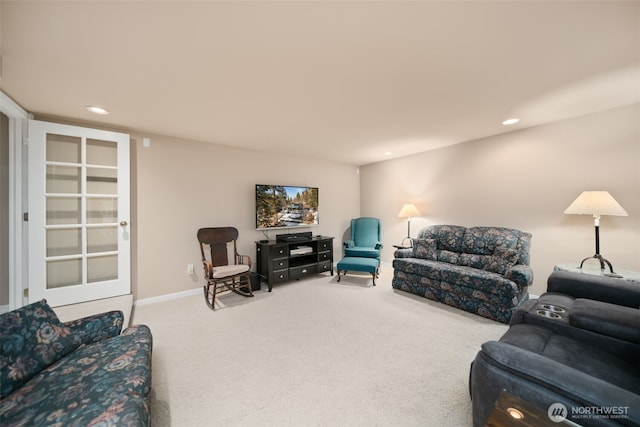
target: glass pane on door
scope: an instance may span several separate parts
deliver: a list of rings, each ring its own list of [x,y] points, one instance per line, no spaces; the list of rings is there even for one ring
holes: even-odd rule
[[[117,169],[110,169],[91,167],[87,167],[87,186],[86,193],[91,194],[108,194],[112,195],[117,194]]]
[[[46,162],[81,163],[81,150],[82,138],[73,136],[51,134],[47,134],[46,143]]]
[[[47,197],[46,202],[46,225],[52,225],[81,224],[81,201],[80,197]]]
[[[89,165],[95,165],[110,166],[114,167],[117,166],[117,143],[114,141],[106,141],[88,138],[86,143],[87,155],[86,163]]]
[[[93,198],[89,197],[86,202],[87,208],[87,224],[108,223],[118,223],[118,210],[117,212],[118,199],[114,197],[108,198]]]
[[[80,228],[73,228],[69,229],[50,229],[46,231],[46,257],[55,257],[73,255],[78,255],[82,254],[82,237]]]
[[[103,281],[118,279],[118,255],[111,255],[109,256],[92,257],[87,259],[88,279],[88,283],[93,283]]]
[[[87,230],[87,253],[93,254],[91,253],[112,252],[117,251],[118,247],[118,231],[116,226],[113,227],[107,227],[91,228]]]
[[[79,167],[54,165],[47,165],[46,186],[46,193],[60,193],[79,194],[81,191],[81,170]]]
[[[78,258],[76,259],[67,259],[47,262],[47,280],[46,284],[48,289],[52,289],[70,286],[74,286],[82,284],[82,260]]]

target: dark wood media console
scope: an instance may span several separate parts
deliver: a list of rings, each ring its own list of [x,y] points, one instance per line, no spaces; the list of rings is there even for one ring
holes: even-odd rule
[[[287,240],[273,240],[256,242],[257,250],[257,271],[262,281],[266,281],[268,285],[268,291],[271,292],[273,284],[290,280],[299,279],[307,276],[325,272],[330,272],[333,276],[333,237],[321,236],[301,236],[295,235],[289,238],[283,237]]]

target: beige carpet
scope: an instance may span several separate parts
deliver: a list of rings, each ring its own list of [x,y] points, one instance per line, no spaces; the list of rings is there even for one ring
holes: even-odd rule
[[[137,307],[132,322],[150,325],[154,338],[153,360],[152,421],[157,426],[471,426],[471,406],[468,390],[469,367],[482,342],[499,338],[508,329],[505,325],[392,289],[390,284],[392,269],[386,265],[376,287],[372,287],[370,276],[348,275],[337,284],[337,276],[324,275],[274,286],[273,293],[266,292],[265,285],[252,299],[232,294],[222,295],[225,307],[214,312],[208,309],[201,295]]]

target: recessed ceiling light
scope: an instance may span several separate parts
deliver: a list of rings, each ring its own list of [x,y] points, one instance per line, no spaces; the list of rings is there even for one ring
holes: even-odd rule
[[[93,106],[89,105],[85,107],[88,111],[89,111],[96,114],[100,114],[104,115],[109,114],[109,111],[103,108],[98,106]]]
[[[504,125],[511,125],[519,122],[519,119],[517,118],[512,118],[505,120],[501,123]]]
[[[383,153],[385,154],[383,155],[388,156],[392,154],[390,151],[389,151]]]

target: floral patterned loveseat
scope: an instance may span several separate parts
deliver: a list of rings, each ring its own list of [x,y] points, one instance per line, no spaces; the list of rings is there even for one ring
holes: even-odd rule
[[[124,315],[119,311],[108,312],[62,324],[51,308],[43,300],[0,315],[0,377],[1,381],[0,426],[86,426],[93,425],[146,426],[150,424],[149,400],[151,385],[151,367],[152,337],[148,326],[139,325],[128,328],[120,335]]]
[[[513,313],[520,304],[528,299],[528,288],[533,280],[533,272],[529,264],[530,233],[502,227],[466,227],[454,225],[434,225],[421,230],[411,249],[397,249],[393,263],[394,273],[392,284],[393,288],[405,291],[501,322],[508,323]]]

